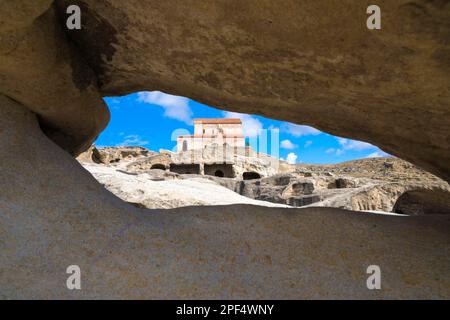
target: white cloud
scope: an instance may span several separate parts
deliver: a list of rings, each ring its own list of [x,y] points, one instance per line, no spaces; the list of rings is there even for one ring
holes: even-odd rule
[[[374,148],[377,148],[369,143],[355,140],[354,140],[343,138],[339,138],[338,136],[337,140],[344,150],[354,150],[358,151],[363,150]]]
[[[291,164],[295,164],[297,161],[298,156],[294,153],[293,154],[292,152],[287,155],[286,161]]]
[[[262,131],[263,125],[258,119],[251,116],[247,114],[238,113],[234,112],[224,112],[224,117],[229,118],[237,118],[241,119],[243,125],[244,133],[245,136],[253,137],[258,136],[258,135],[261,129]]]
[[[373,158],[382,157],[381,153],[377,152],[374,152],[366,156],[366,158]]]
[[[129,135],[125,136],[123,141],[122,142],[117,144],[117,146],[143,146],[149,144],[149,141],[144,140],[138,135],[136,135],[132,134],[134,135]]]
[[[309,140],[307,141],[306,142],[304,146],[304,148],[307,148],[313,144],[313,141]]]
[[[184,97],[167,94],[157,91],[151,92],[138,92],[138,101],[159,106],[164,109],[164,116],[184,122],[187,124],[192,124],[193,120],[192,119],[193,113],[189,106],[189,99]]]
[[[371,153],[364,158],[369,158],[386,157],[391,157],[391,155],[382,151],[383,150],[380,150],[376,151],[372,153]]]
[[[290,123],[283,123],[280,128],[282,132],[285,132],[290,134],[293,136],[297,137],[311,135],[317,135],[321,133],[323,133],[322,132],[312,127],[304,125],[298,125]]]
[[[290,150],[294,149],[298,147],[298,145],[292,143],[290,140],[286,139],[286,140],[281,141],[281,148],[287,149]]]
[[[360,151],[364,150],[373,149],[373,152],[367,155],[365,158],[384,157],[389,157],[390,155],[384,152],[375,146],[369,143],[355,140],[348,139],[344,138],[336,137],[337,140],[341,148],[329,148],[324,152],[328,154],[333,154],[339,156],[350,150],[355,151]]]
[[[346,152],[345,151],[341,149],[329,148],[324,152],[327,154],[336,154],[334,155],[339,156]]]
[[[358,151],[370,149],[377,149],[377,147],[370,144],[370,143],[354,140],[344,138],[336,137],[337,140],[340,146],[341,147],[336,149],[334,148],[330,148],[325,151],[325,153],[329,154],[333,154],[337,156],[339,156],[350,150],[354,151]]]

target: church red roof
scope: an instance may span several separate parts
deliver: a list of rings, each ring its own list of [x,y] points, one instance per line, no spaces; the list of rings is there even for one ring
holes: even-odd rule
[[[176,138],[214,138],[218,136],[219,135],[213,135],[209,134],[205,135],[200,134],[197,134],[193,135],[181,135]],[[242,135],[222,135],[223,138],[244,138],[244,136]]]
[[[237,118],[196,118],[198,119],[194,119],[194,123],[213,124],[242,124],[241,119]]]

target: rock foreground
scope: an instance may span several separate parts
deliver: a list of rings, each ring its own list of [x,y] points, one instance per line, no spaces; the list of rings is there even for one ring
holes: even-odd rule
[[[242,205],[203,207],[189,207],[166,210],[140,209],[125,203],[103,188],[81,165],[42,134],[35,116],[15,102],[0,97],[0,128],[4,129],[0,143],[0,160],[2,164],[0,168],[0,252],[0,298],[76,299],[87,298],[224,298],[282,299],[287,298],[450,298],[450,235],[450,215],[396,216],[367,213],[363,214],[334,208],[289,209]],[[67,279],[66,268],[74,263],[82,269],[82,290],[68,290],[65,285]],[[382,290],[368,290],[366,268],[374,263],[382,269]]]
[[[450,186],[444,181],[435,176],[424,171],[405,161],[395,158],[374,158],[351,161],[334,165],[292,165],[281,163],[278,170],[263,168],[257,158],[247,157],[241,160],[241,167],[250,167],[259,172],[279,172],[266,177],[249,180],[238,178],[222,178],[209,175],[180,174],[167,170],[151,169],[162,164],[169,168],[171,154],[166,151],[159,153],[140,147],[111,147],[98,149],[93,147],[77,158],[92,175],[110,191],[125,201],[137,204],[147,208],[173,208],[194,205],[218,205],[243,203],[268,206],[276,204],[298,207],[313,206],[322,206],[361,211],[373,211],[394,212],[412,215],[450,213]],[[409,199],[408,206],[404,204],[402,209],[395,206],[399,198],[405,199],[415,193],[426,195],[419,203],[414,197]],[[431,192],[436,198],[426,194]]]
[[[231,111],[259,114],[271,118],[312,125],[331,134],[367,141],[450,182],[450,87],[450,13],[448,1],[402,0],[378,0],[383,12],[383,30],[370,31],[365,28],[366,4],[358,1],[234,0],[203,1],[41,0],[0,1],[0,261],[0,298],[78,299],[85,298],[393,298],[450,298],[450,215],[394,216],[354,212],[333,208],[288,209],[241,205],[153,210],[136,208],[113,196],[71,157],[87,149],[108,123],[109,113],[101,97],[108,95],[121,95],[139,90],[158,90],[181,95]],[[83,29],[70,31],[65,28],[66,8],[70,3],[82,7]],[[66,290],[66,267],[79,264],[83,274],[82,291]],[[366,268],[374,263],[382,269],[382,291],[366,289]],[[399,204],[402,211],[425,198],[441,198],[435,191],[428,193],[412,193]]]

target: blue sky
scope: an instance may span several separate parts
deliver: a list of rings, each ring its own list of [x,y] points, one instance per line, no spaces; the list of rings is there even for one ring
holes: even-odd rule
[[[270,130],[278,130],[279,138],[279,157],[292,163],[334,163],[361,158],[383,156],[388,155],[376,147],[364,142],[337,137],[320,131],[312,127],[274,120],[258,116],[228,112],[213,108],[184,97],[175,96],[156,91],[154,92],[142,92],[120,97],[104,98],[111,111],[111,120],[108,126],[97,139],[96,143],[97,147],[130,145],[131,146],[142,146],[155,151],[162,149],[173,150],[176,144],[176,135],[193,133],[193,118],[203,118],[240,117],[243,123],[245,135],[250,137],[249,141],[256,150],[258,138],[266,128],[269,142],[272,134]],[[271,150],[270,143],[267,149]]]

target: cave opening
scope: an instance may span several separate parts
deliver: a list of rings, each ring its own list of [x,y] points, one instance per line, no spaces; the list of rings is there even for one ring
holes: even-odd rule
[[[261,175],[259,173],[255,172],[244,172],[243,175],[243,180],[251,180],[260,179],[261,177]]]
[[[163,164],[153,164],[150,169],[153,169],[166,170],[166,166]]]
[[[233,169],[233,164],[213,163],[211,164],[204,164],[204,174],[207,175],[219,177],[224,178],[234,178],[235,176],[234,167]]]
[[[170,163],[170,171],[175,173],[182,174],[200,174],[200,165],[198,164],[176,164],[172,163],[171,165]]]
[[[450,200],[449,193],[444,190],[431,190],[421,189],[419,190],[413,190],[405,192],[397,199],[392,211],[395,213],[414,216],[428,214],[450,214]]]
[[[356,210],[372,210],[386,211],[384,207],[375,204],[377,197],[363,199],[364,203],[354,202],[349,194],[365,193],[365,187],[370,187],[371,179],[398,179],[404,170],[411,169],[394,159],[386,159],[387,154],[369,143],[330,135],[306,125],[299,125],[258,116],[215,109],[184,97],[175,96],[161,92],[140,92],[121,97],[104,98],[111,110],[111,122],[97,140],[97,144],[107,147],[99,155],[104,158],[112,158],[111,165],[138,175],[142,173],[149,174],[150,181],[160,181],[177,180],[176,184],[160,184],[161,188],[177,188],[183,184],[191,184],[192,178],[197,184],[212,180],[220,186],[225,199],[229,191],[246,198],[239,200],[244,203],[250,199],[262,201],[261,205],[284,204],[296,207],[309,205],[346,207]],[[212,202],[192,200],[194,205],[217,204],[215,197],[204,196]],[[400,202],[395,209],[399,212],[405,212],[405,205]],[[176,205],[175,193],[167,192],[168,197],[173,194],[172,202]],[[149,172],[149,169],[159,169],[165,172]],[[206,185],[204,189],[195,193],[209,192]],[[192,192],[187,197],[195,197]],[[339,201],[329,200],[338,197]]]

